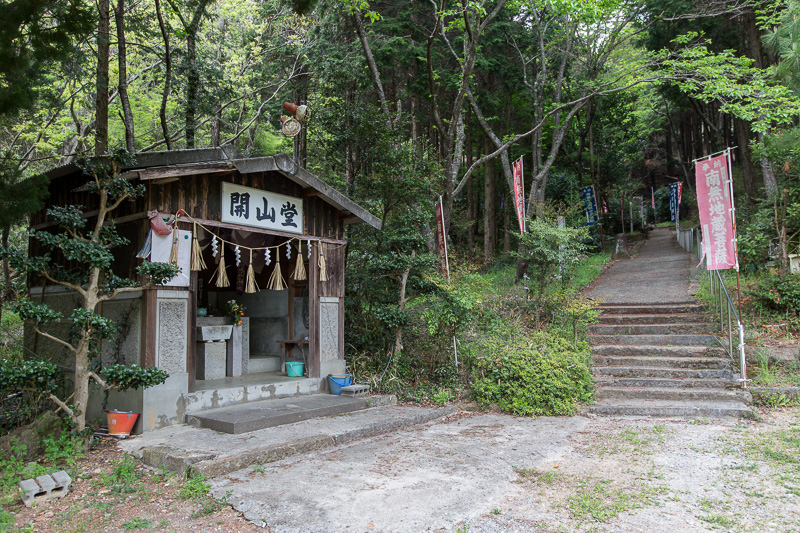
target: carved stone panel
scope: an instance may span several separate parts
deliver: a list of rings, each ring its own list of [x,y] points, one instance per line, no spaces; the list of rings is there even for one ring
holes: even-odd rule
[[[320,357],[321,361],[330,361],[339,359],[338,347],[339,329],[339,299],[334,297],[321,297],[320,302]]]
[[[156,366],[170,373],[186,372],[187,334],[187,309],[188,299],[158,299]]]

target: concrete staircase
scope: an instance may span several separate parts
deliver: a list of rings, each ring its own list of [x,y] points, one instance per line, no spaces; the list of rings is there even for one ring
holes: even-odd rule
[[[663,304],[605,304],[600,307],[602,312],[598,323],[589,327],[589,340],[592,345],[593,373],[596,385],[596,404],[590,407],[591,412],[607,415],[713,417],[727,416],[753,417],[748,405],[751,400],[750,394],[739,387],[728,356],[715,339],[699,304],[692,302],[678,302]]]

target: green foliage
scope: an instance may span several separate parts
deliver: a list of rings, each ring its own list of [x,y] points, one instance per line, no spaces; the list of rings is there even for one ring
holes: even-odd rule
[[[203,475],[192,475],[183,485],[178,493],[182,499],[186,499],[199,500],[205,497],[211,487],[211,483],[206,481],[206,477]]]
[[[428,336],[434,340],[434,344],[438,346],[452,341],[452,337],[460,332],[474,317],[477,303],[474,294],[463,286],[457,283],[453,284],[447,284],[440,278],[433,278],[433,282],[438,289],[420,300],[418,304],[422,310],[419,316],[423,323]]]
[[[37,360],[3,359],[0,362],[0,392],[3,396],[20,391],[30,391],[36,393],[54,393],[62,383],[63,376],[56,364],[50,362]]]
[[[792,314],[796,316],[800,313],[800,276],[788,275],[790,276],[783,276],[772,274],[767,274],[762,277],[759,282],[756,289],[749,291],[750,294],[757,297],[764,302],[770,307],[779,311]]]
[[[67,468],[74,468],[77,460],[83,456],[83,439],[70,431],[71,427],[70,423],[64,422],[60,429],[60,438],[45,437],[44,465],[34,462],[26,462],[28,451],[26,445],[20,443],[15,439],[12,443],[10,453],[0,458],[0,504],[5,504],[18,499],[17,484],[24,479],[33,478]]]
[[[149,530],[154,527],[153,523],[149,520],[144,518],[135,518],[131,520],[123,523],[122,526],[123,530],[127,531],[144,530]]]
[[[63,462],[70,467],[74,467],[76,460],[84,456],[84,448],[85,442],[83,438],[69,431],[62,431],[59,438],[45,437],[43,441],[45,445],[44,455],[47,460],[54,464],[58,464]]]
[[[754,131],[765,132],[775,123],[784,124],[791,123],[800,112],[800,103],[787,87],[774,82],[768,72],[753,66],[753,60],[736,54],[735,50],[726,50],[715,53],[709,49],[710,42],[696,32],[690,32],[674,39],[674,43],[681,46],[672,56],[665,51],[661,53],[661,65],[669,79],[673,80],[682,92],[705,102],[714,101],[720,103],[720,110],[750,122]]]
[[[14,443],[11,448],[11,453],[0,459],[0,494],[8,495],[12,493],[21,479],[21,473],[25,466],[24,458],[27,452],[25,445]]]
[[[537,317],[537,324],[541,321],[541,314],[548,312],[549,292],[553,280],[560,279],[562,287],[569,286],[580,256],[586,247],[585,242],[588,236],[587,227],[560,227],[557,218],[551,214],[539,216],[535,219],[528,219],[527,231],[521,239],[524,248],[517,255],[527,262],[532,287],[531,291],[532,305]]]
[[[105,484],[114,488],[119,492],[128,493],[134,491],[132,486],[140,478],[140,473],[136,468],[136,460],[133,455],[126,453],[117,463],[110,474],[103,475],[103,480]]]
[[[18,250],[6,249],[3,254],[15,268],[44,278],[50,282],[63,286],[77,293],[82,301],[67,318],[69,325],[69,339],[59,339],[42,330],[39,326],[62,320],[62,315],[46,305],[24,298],[15,304],[14,309],[22,319],[32,321],[36,332],[60,341],[76,359],[74,380],[76,409],[71,414],[79,430],[84,430],[88,392],[89,371],[105,374],[109,386],[124,390],[163,383],[168,376],[161,370],[115,365],[100,371],[100,358],[103,340],[112,339],[120,333],[114,321],[98,312],[98,305],[104,301],[114,299],[122,290],[141,287],[137,281],[119,277],[111,271],[115,248],[128,242],[119,236],[113,224],[106,225],[112,212],[123,201],[137,198],[144,193],[144,185],[138,185],[121,176],[122,169],[134,163],[134,157],[122,149],[107,156],[90,159],[81,164],[89,191],[99,197],[99,210],[90,229],[86,227],[84,209],[79,206],[66,206],[49,209],[48,214],[58,225],[59,231],[51,232],[30,230],[31,238],[37,239],[48,252],[38,257],[29,257]],[[139,267],[139,272],[145,276],[145,283],[161,284],[178,273],[178,265],[146,264]],[[67,266],[51,255],[54,251],[67,261]]]
[[[165,371],[154,367],[143,368],[135,364],[131,365],[115,364],[114,365],[103,367],[102,371],[102,375],[108,384],[113,385],[120,391],[124,391],[132,389],[147,388],[163,384],[170,375]]]
[[[774,211],[767,205],[753,206],[746,205],[741,208],[737,207],[737,242],[740,265],[756,267],[766,262],[775,231],[774,224]]]
[[[475,360],[473,375],[473,395],[482,406],[489,407],[495,405],[503,411],[522,416],[555,415],[572,415],[580,404],[590,401],[594,395],[588,353],[584,350],[576,350],[563,339],[538,333],[529,337],[517,336],[511,338],[494,336],[476,341],[470,349]]]
[[[92,10],[82,0],[66,0],[55,3],[48,0],[13,0],[4,3],[4,21],[0,29],[0,117],[31,105],[35,99],[43,81],[48,78],[46,68],[68,60],[77,43],[92,27]]]
[[[433,396],[433,401],[440,405],[444,405],[454,400],[455,398],[454,394],[449,389],[445,388],[440,388]]]
[[[778,391],[763,391],[753,395],[753,401],[755,405],[762,407],[775,409],[795,406],[800,405],[800,399],[796,396],[791,395]]]

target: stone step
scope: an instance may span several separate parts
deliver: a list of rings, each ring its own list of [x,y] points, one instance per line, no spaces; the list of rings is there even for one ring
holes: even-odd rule
[[[685,380],[700,379],[698,380],[717,379],[729,381],[735,380],[736,376],[730,368],[684,368],[665,366],[626,366],[627,360],[623,360],[619,366],[593,366],[592,373],[596,379],[613,378],[643,379],[652,378],[660,380],[672,379]],[[645,363],[650,363],[646,359]]]
[[[317,453],[322,450],[396,432],[438,420],[457,411],[455,406],[430,408],[388,405],[328,418],[311,419],[295,424],[273,427],[245,436],[236,437],[206,429],[200,429],[186,425],[177,425],[147,433],[140,438],[118,442],[123,450],[139,455],[143,463],[154,468],[170,470],[182,474],[203,475],[209,478],[222,476],[255,465],[261,465],[304,454]]]
[[[650,304],[640,305],[618,304],[601,304],[598,308],[604,313],[617,315],[622,314],[663,314],[686,313],[703,313],[705,310],[705,306],[701,304],[686,302],[688,303],[668,304]]]
[[[608,344],[634,346],[708,346],[718,344],[713,335],[684,334],[659,335],[654,334],[602,335],[588,334],[589,344],[610,345]]]
[[[610,377],[606,375],[594,375],[595,388],[610,387],[615,388],[626,387],[639,388],[644,387],[667,388],[723,388],[738,387],[738,382],[734,380],[730,376],[711,378],[690,377],[686,375],[682,375],[673,377],[659,376],[640,376],[636,371],[642,368],[631,369],[631,373],[625,375],[631,377]]]
[[[691,369],[730,369],[730,360],[717,357],[666,357],[618,356],[598,356],[596,355],[592,357],[594,367],[611,367],[615,366],[624,367],[678,368]]]
[[[704,322],[708,319],[706,315],[698,313],[651,314],[608,314],[608,312],[603,312],[598,319],[600,324],[664,324],[697,323]]]
[[[238,434],[294,423],[314,418],[334,416],[387,404],[396,401],[395,396],[381,396],[362,398],[345,397],[327,394],[317,394],[306,396],[254,402],[209,410],[187,415],[186,420],[189,425],[225,433]]]
[[[617,324],[595,324],[588,327],[590,335],[609,335],[613,336],[620,335],[694,335],[707,334],[712,331],[712,327],[708,324],[704,322],[697,322],[693,323],[682,323],[674,324],[662,323],[640,324],[633,323]]]
[[[736,374],[729,368],[678,368],[666,366],[626,366],[622,364],[618,366],[596,366],[592,368],[592,375],[597,379],[609,379],[618,378],[641,379],[653,378],[658,379],[678,379],[682,380],[699,379],[721,379],[730,381],[736,379]]]
[[[727,356],[725,350],[719,346],[680,346],[658,345],[642,345],[606,344],[598,344],[591,347],[592,355],[607,356],[657,357],[663,356],[668,357],[700,357]]]
[[[248,361],[247,370],[248,373],[270,372],[283,372],[280,356],[270,356],[266,355],[260,356],[251,354],[251,355]]]
[[[752,411],[744,402],[722,401],[687,401],[683,402],[663,400],[614,400],[606,402],[600,402],[589,407],[590,413],[609,416],[621,416],[674,417],[696,418],[700,417],[709,418],[729,417],[748,418],[755,418]]]
[[[752,400],[750,393],[741,389],[707,388],[678,388],[670,387],[666,388],[656,387],[602,387],[595,390],[595,397],[597,401],[611,400],[615,401],[624,400],[666,400],[689,401],[734,401],[748,403]]]

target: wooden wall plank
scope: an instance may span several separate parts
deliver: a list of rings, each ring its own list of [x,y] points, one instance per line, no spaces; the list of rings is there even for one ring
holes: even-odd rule
[[[320,355],[320,303],[319,284],[318,249],[313,245],[308,272],[309,292],[309,355],[308,359],[309,369],[308,373],[309,377],[320,377],[320,368],[321,364]]]

